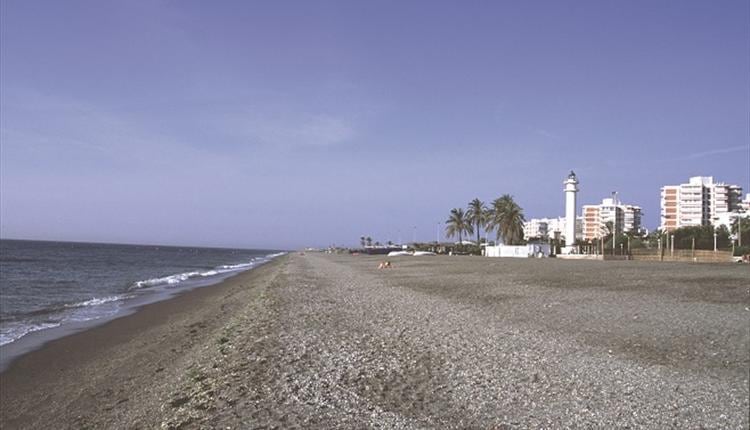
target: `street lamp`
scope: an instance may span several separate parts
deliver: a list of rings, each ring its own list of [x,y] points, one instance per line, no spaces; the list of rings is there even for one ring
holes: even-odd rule
[[[673,257],[674,255],[674,234],[671,234],[669,238],[670,240],[670,256]]]
[[[741,222],[744,211],[741,207],[737,212],[738,212],[738,233],[737,231],[738,237],[738,246],[741,247],[742,245],[742,235]]]
[[[717,252],[717,234],[715,228],[714,229],[713,237],[714,243],[714,252]]]
[[[616,220],[613,224],[613,231],[612,235],[613,245],[612,250],[613,248],[613,255],[615,255],[616,245],[616,233],[617,229]]]

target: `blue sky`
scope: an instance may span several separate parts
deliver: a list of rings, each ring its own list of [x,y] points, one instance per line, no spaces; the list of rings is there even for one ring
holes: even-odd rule
[[[452,207],[464,206],[475,197],[488,201],[505,193],[513,194],[529,218],[563,215],[562,181],[573,168],[581,180],[580,204],[596,203],[616,190],[624,202],[643,206],[647,228],[658,227],[659,187],[702,174],[750,188],[750,7],[746,1],[360,2],[48,1],[0,1],[0,236],[13,238],[288,248],[356,243],[362,234],[382,241],[413,238],[431,241]]]

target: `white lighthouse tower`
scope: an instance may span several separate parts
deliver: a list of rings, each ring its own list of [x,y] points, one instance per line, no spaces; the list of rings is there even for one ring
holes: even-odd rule
[[[564,182],[564,189],[566,202],[565,211],[565,219],[566,217],[564,233],[566,246],[561,250],[566,254],[576,253],[576,249],[574,245],[575,241],[576,223],[576,203],[578,188],[578,181],[575,174],[572,170]]]

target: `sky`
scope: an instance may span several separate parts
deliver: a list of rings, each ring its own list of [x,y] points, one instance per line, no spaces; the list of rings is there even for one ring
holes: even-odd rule
[[[381,241],[446,239],[441,231],[452,207],[463,207],[476,196],[487,203],[505,193],[512,194],[528,218],[564,215],[563,181],[572,169],[580,179],[579,205],[596,204],[616,190],[622,202],[642,206],[646,228],[658,228],[660,186],[686,182],[690,176],[712,176],[750,191],[750,3],[743,1],[375,1],[72,1],[5,0],[0,2],[0,238],[294,249],[307,246],[358,245],[360,235]]]

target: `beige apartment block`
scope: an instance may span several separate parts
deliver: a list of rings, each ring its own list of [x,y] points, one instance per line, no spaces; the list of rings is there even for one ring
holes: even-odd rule
[[[690,177],[688,183],[677,185],[669,185],[661,187],[661,222],[660,229],[664,231],[671,231],[681,227],[711,225],[718,226],[725,223],[740,207],[742,195],[742,190],[741,186],[715,182],[713,177],[698,177]]]
[[[602,203],[597,205],[583,205],[583,236],[584,240],[591,240],[603,237],[610,233],[608,223],[619,233],[626,233],[630,232],[641,233],[641,214],[642,210],[639,206],[623,204],[615,198],[607,198],[602,200]]]

